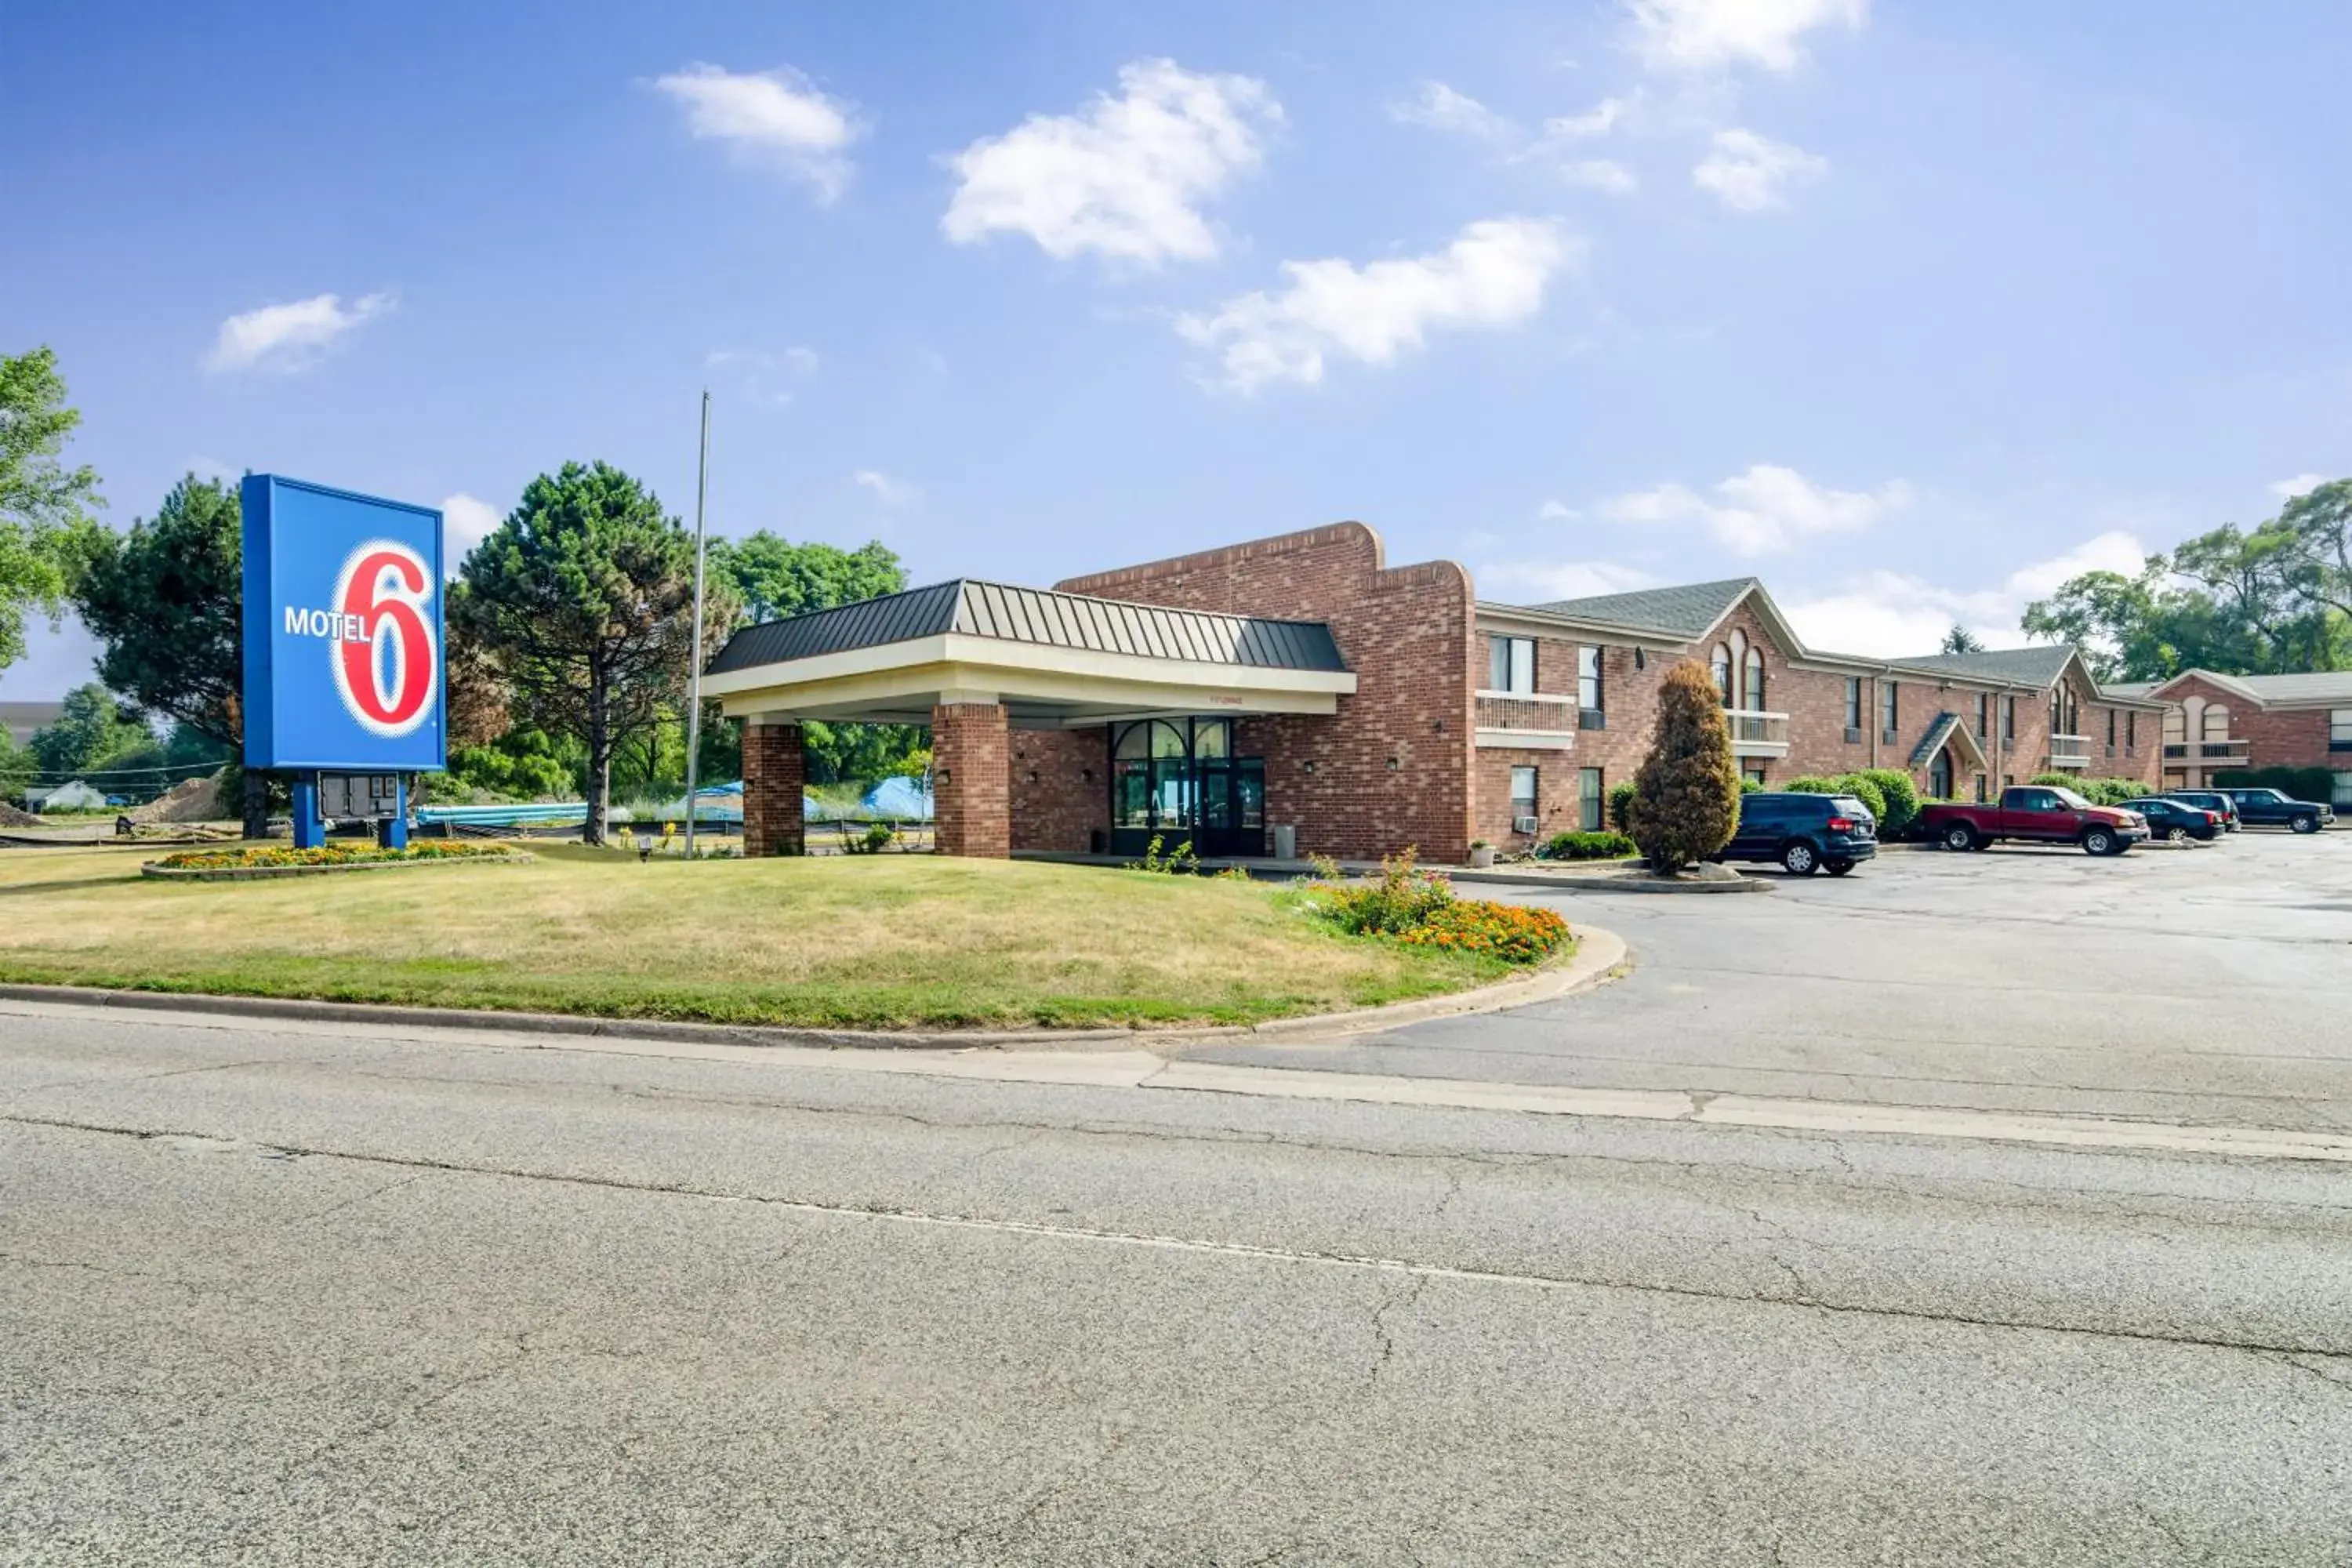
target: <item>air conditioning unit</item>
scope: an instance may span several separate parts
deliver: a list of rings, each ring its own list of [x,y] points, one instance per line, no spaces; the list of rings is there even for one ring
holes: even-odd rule
[[[1535,835],[1538,830],[1538,818],[1533,816],[1523,816],[1513,818],[1513,831],[1523,835]]]

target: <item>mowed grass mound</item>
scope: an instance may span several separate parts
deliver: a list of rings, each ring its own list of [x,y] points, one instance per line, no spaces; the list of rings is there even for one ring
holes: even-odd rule
[[[573,847],[538,847],[531,866],[436,866],[398,875],[305,878],[258,883],[163,883],[140,879],[135,850],[0,850],[0,980],[168,991],[832,1027],[1156,1026],[1243,1022],[1371,1005],[1463,989],[1508,973],[1500,961],[1409,949],[1336,934],[1276,887],[1093,868],[913,856],[687,863]]]

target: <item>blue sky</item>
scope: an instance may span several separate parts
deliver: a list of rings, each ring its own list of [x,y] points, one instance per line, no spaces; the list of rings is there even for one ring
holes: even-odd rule
[[[53,344],[87,419],[74,453],[100,469],[118,524],[150,511],[180,471],[269,469],[494,519],[531,475],[571,458],[607,458],[691,514],[697,392],[715,394],[713,527],[894,546],[919,580],[971,573],[1031,582],[1352,516],[1382,531],[1393,562],[1450,554],[1506,601],[1755,572],[1817,644],[1855,652],[1915,652],[1955,618],[2011,641],[2021,602],[2084,563],[2119,564],[2220,521],[2270,516],[2284,484],[2352,472],[2352,209],[2336,63],[2352,56],[2352,9],[2291,3],[1897,4],[1895,0],[1584,0],[1558,4],[560,5],[185,7],[16,0],[0,29],[0,210],[22,216],[0,261],[0,345]],[[0,697],[51,697],[88,674],[89,643],[69,629],[0,676]]]

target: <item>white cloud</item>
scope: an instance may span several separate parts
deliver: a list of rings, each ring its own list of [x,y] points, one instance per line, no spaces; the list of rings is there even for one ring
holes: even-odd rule
[[[2016,569],[1996,586],[1969,590],[1941,586],[1915,576],[1883,570],[1868,573],[1825,595],[1788,601],[1781,606],[1807,645],[1824,650],[1881,658],[1911,657],[1933,651],[1952,625],[1964,625],[1990,647],[2017,646],[2024,640],[2018,623],[2027,603],[2050,595],[2063,582],[2090,570],[2111,570],[2136,575],[2147,552],[2138,537],[2119,530],[2097,535],[2061,555]]]
[[[820,368],[821,359],[817,351],[804,346],[795,345],[784,349],[782,358],[790,366],[803,374],[814,375]]]
[[[1827,160],[1745,129],[1718,131],[1713,138],[1714,151],[1692,171],[1694,183],[1714,193],[1726,205],[1738,211],[1756,212],[1782,205],[1782,188],[1791,181],[1816,176],[1827,171]]]
[[[735,73],[715,65],[698,62],[656,79],[653,85],[684,108],[688,132],[698,139],[718,140],[753,156],[772,161],[814,186],[821,201],[831,203],[846,185],[854,167],[845,153],[865,132],[848,103],[833,99],[789,67],[768,72]]]
[[[1281,122],[1282,110],[1262,82],[1246,77],[1193,74],[1165,58],[1134,62],[1120,69],[1118,95],[1101,94],[1080,114],[1033,117],[1002,136],[981,139],[946,160],[960,182],[940,226],[952,243],[974,244],[999,231],[1027,235],[1050,255],[1064,259],[1086,252],[1153,267],[1169,259],[1201,260],[1216,256],[1219,242],[1200,208],[1241,173],[1261,163],[1267,132]]]
[[[1483,563],[1476,572],[1480,584],[1516,592],[1518,602],[1538,603],[1622,592],[1656,585],[1661,580],[1650,573],[1614,563],[1597,561],[1521,561]]]
[[[225,483],[237,480],[240,477],[237,471],[215,458],[200,454],[190,458],[184,466],[187,471],[201,479]]]
[[[1858,30],[1867,19],[1870,0],[1625,0],[1635,23],[1634,45],[1644,63],[1662,71],[1706,71],[1746,61],[1777,72],[1790,70],[1803,58],[1799,40],[1817,28],[1836,24]]]
[[[1494,142],[1508,140],[1516,133],[1511,123],[1472,97],[1460,93],[1443,82],[1424,81],[1416,99],[1389,105],[1388,112],[1392,121]]]
[[[1503,217],[1471,223],[1444,250],[1419,257],[1376,261],[1360,268],[1342,258],[1283,262],[1286,286],[1275,292],[1257,291],[1228,300],[1211,314],[1180,316],[1177,330],[1191,342],[1219,355],[1221,383],[1243,393],[1282,379],[1315,385],[1324,378],[1327,354],[1383,365],[1423,343],[1430,331],[1507,327],[1538,312],[1550,276],[1580,256],[1582,246],[1549,221]]]
[[[221,325],[206,365],[215,372],[251,370],[290,372],[309,368],[336,342],[373,318],[394,309],[397,297],[385,291],[360,297],[346,307],[338,294],[326,293],[296,302],[268,305],[227,318]]]
[[[1571,184],[1614,194],[1629,193],[1636,187],[1635,178],[1622,163],[1606,159],[1564,161],[1557,170],[1563,180]]]
[[[1624,100],[1612,97],[1602,100],[1591,110],[1580,115],[1549,118],[1543,123],[1544,134],[1549,138],[1586,138],[1606,134],[1617,125],[1626,110],[1627,105]]]
[[[2269,488],[2272,493],[2283,500],[2295,499],[2330,481],[2326,475],[2306,472],[2289,479],[2274,482]]]
[[[1583,514],[1555,499],[1548,499],[1539,507],[1537,514],[1538,521],[1575,521]]]
[[[445,570],[454,577],[466,555],[499,526],[503,517],[493,505],[461,491],[444,498],[439,504],[444,516],[443,544]]]
[[[1677,483],[1619,496],[1601,503],[1601,515],[1616,521],[1659,524],[1703,523],[1726,548],[1741,556],[1752,556],[1788,550],[1806,537],[1865,530],[1888,511],[1908,504],[1909,489],[1897,479],[1870,493],[1822,488],[1788,467],[1759,464],[1716,485],[1712,500]]]
[[[910,505],[920,499],[920,491],[918,487],[875,469],[859,469],[852,477],[856,484],[870,491],[883,506],[893,509]]]
[[[716,350],[705,354],[706,370],[730,370],[740,374],[740,395],[751,402],[787,405],[793,401],[793,384],[814,377],[821,364],[817,352],[803,346],[793,346],[777,353],[757,350]]]

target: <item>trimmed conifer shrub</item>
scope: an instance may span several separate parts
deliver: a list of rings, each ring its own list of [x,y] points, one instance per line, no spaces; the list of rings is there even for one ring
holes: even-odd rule
[[[1654,742],[1637,775],[1628,832],[1654,869],[1669,872],[1706,858],[1728,844],[1736,829],[1741,791],[1719,695],[1705,665],[1687,659],[1667,673],[1659,689],[1660,706]]]

